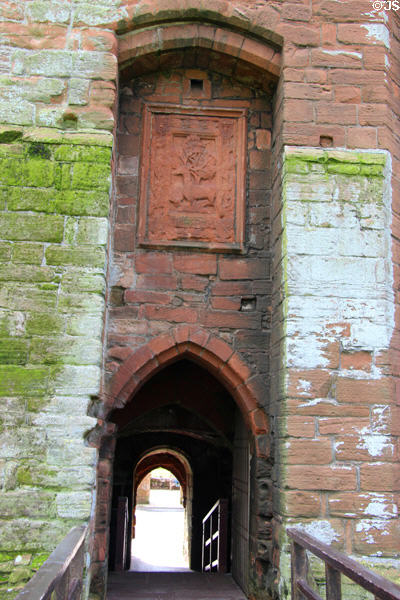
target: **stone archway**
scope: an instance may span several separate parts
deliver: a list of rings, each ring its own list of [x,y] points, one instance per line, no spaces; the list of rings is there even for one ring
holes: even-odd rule
[[[199,327],[179,326],[169,334],[157,337],[152,340],[146,345],[132,351],[130,355],[121,365],[113,377],[109,387],[110,391],[105,400],[102,417],[106,420],[113,410],[122,408],[153,374],[162,368],[181,358],[189,357],[195,362],[205,367],[217,377],[227,388],[237,403],[247,425],[255,437],[266,435],[269,430],[267,419],[261,403],[253,386],[253,374],[247,366],[226,342]]]

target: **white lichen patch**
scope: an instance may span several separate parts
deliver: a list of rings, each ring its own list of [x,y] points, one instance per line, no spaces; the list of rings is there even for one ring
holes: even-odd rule
[[[296,525],[298,528],[303,530],[310,535],[322,542],[329,544],[339,539],[339,535],[330,522],[326,520],[319,520],[304,524]]]
[[[361,25],[361,27],[367,30],[367,36],[372,43],[383,43],[389,50],[390,44],[390,38],[388,29],[385,24],[381,23],[366,23]]]
[[[360,441],[356,448],[366,449],[370,456],[375,457],[379,457],[383,455],[388,453],[392,455],[394,452],[394,446],[391,442],[389,436],[381,435],[377,434],[373,435],[366,433],[365,430],[360,430]]]
[[[392,502],[388,502],[388,499],[382,494],[374,493],[373,495],[372,493],[368,496],[371,498],[368,504],[365,509],[365,514],[370,516],[382,518],[389,518],[396,517],[398,512],[396,504]]]

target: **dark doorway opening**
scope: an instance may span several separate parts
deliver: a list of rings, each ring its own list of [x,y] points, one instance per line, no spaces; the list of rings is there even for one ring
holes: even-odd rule
[[[225,387],[206,369],[185,358],[171,364],[155,374],[141,388],[124,408],[114,411],[110,419],[119,426],[115,453],[111,527],[110,532],[110,568],[114,571],[116,564],[117,513],[120,497],[127,498],[128,533],[125,540],[126,550],[125,569],[130,569],[131,543],[138,482],[156,466],[170,469],[181,483],[186,513],[186,528],[188,539],[189,567],[195,571],[201,571],[202,543],[202,519],[219,498],[228,498],[229,513],[227,567],[244,590],[247,586],[249,546],[248,516],[249,510],[249,437],[238,407]]]

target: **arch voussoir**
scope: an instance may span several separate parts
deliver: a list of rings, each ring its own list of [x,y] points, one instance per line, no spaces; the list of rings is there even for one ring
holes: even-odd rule
[[[139,348],[131,355],[125,361],[114,375],[111,382],[111,392],[107,397],[106,412],[108,413],[127,404],[144,383],[150,379],[157,371],[180,358],[189,358],[214,374],[225,386],[232,395],[238,406],[248,427],[256,435],[268,432],[267,418],[259,407],[260,403],[253,391],[247,384],[252,374],[249,368],[226,342],[200,327],[187,325],[180,325],[169,333],[155,338]]]

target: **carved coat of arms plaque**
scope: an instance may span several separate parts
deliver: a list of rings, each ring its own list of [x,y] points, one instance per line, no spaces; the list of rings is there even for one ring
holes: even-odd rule
[[[246,113],[245,109],[222,109],[157,105],[153,104],[145,106],[143,123],[139,221],[139,244],[151,246],[181,246],[230,251],[240,251],[244,245]]]

